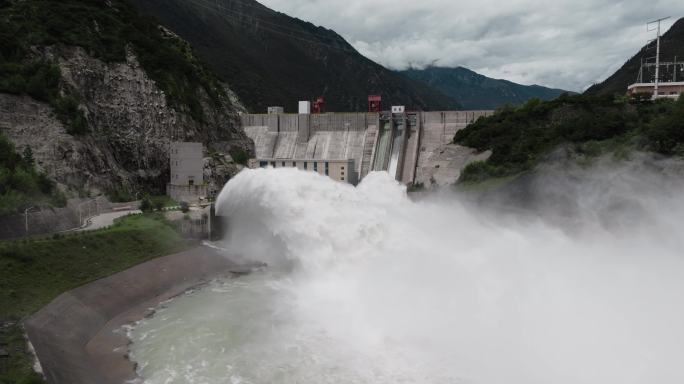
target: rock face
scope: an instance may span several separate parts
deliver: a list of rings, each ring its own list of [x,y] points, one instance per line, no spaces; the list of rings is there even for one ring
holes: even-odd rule
[[[129,49],[125,63],[107,63],[89,56],[83,49],[74,47],[60,48],[48,47],[35,50],[35,54],[58,63],[62,74],[62,87],[80,96],[82,109],[87,117],[89,134],[75,137],[67,134],[64,126],[53,114],[50,106],[27,97],[0,94],[0,129],[19,149],[30,145],[39,168],[59,183],[74,188],[101,191],[123,188],[131,190],[146,189],[162,193],[169,176],[169,142],[174,141],[190,141],[203,142],[208,149],[228,153],[237,149],[253,154],[253,144],[236,125],[239,112],[244,109],[231,90],[226,87],[226,96],[217,106],[202,90],[200,94],[205,120],[202,124],[167,104],[166,96],[144,71],[133,52]]]
[[[447,144],[439,147],[427,154],[425,159],[420,163],[415,183],[429,189],[436,187],[442,187],[455,184],[458,180],[464,168],[472,162],[479,161],[486,161],[491,155],[491,151],[487,151],[480,153],[473,149],[455,144]]]

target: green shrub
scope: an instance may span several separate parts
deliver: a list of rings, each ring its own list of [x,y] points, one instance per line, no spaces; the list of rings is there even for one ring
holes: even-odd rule
[[[681,97],[678,102],[671,106],[671,111],[659,114],[655,119],[646,126],[645,132],[650,148],[654,151],[669,155],[677,153],[684,142],[684,97]]]
[[[56,115],[60,121],[67,126],[67,133],[75,136],[84,134],[88,132],[87,122],[84,114],[79,108],[78,100],[72,96],[66,96],[62,97],[59,97],[53,100],[51,104]]]
[[[44,174],[35,170],[33,154],[29,147],[24,148],[23,155],[17,153],[13,144],[0,133],[0,215],[17,213],[31,205],[42,205],[63,206],[67,203],[65,196],[56,188],[55,183]]]
[[[238,164],[245,165],[245,167],[248,163],[249,159],[249,154],[245,151],[241,149],[234,149],[230,151],[230,155],[234,162]]]
[[[506,175],[514,173],[512,171],[504,167],[494,165],[485,161],[476,161],[467,165],[463,170],[458,181],[465,182],[470,182],[475,183],[484,181],[491,178],[506,176]]]
[[[165,207],[164,201],[156,199],[153,204],[155,210],[160,211]]]
[[[130,190],[123,188],[119,188],[117,189],[113,189],[106,192],[108,199],[112,202],[129,202],[135,200],[135,196]]]
[[[189,206],[188,202],[182,201],[180,203],[181,211],[184,213],[188,213],[189,211]]]
[[[153,209],[154,208],[152,203],[149,197],[147,196],[145,196],[141,201],[139,209],[144,212],[151,212]]]

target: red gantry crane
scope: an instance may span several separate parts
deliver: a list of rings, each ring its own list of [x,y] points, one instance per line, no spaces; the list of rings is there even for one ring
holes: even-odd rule
[[[378,113],[381,112],[381,100],[382,100],[380,95],[369,95],[368,98],[368,112],[374,113]]]

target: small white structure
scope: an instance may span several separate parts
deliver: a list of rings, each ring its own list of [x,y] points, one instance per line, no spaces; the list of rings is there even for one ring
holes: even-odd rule
[[[207,186],[204,181],[204,163],[203,156],[204,148],[202,143],[184,142],[173,142],[170,146],[170,180],[167,186],[167,194],[175,200],[180,201],[192,202],[200,199],[198,198],[207,196]]]
[[[400,114],[405,112],[405,106],[392,106],[391,109],[392,113],[395,114]]]
[[[284,112],[284,107],[278,106],[270,106],[272,107],[268,107],[267,112],[269,114],[283,114]]]
[[[310,114],[311,112],[311,102],[309,101],[299,101],[299,105],[298,112],[300,114]]]

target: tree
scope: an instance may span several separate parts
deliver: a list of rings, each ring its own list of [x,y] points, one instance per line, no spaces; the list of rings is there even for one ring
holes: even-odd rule
[[[187,202],[183,201],[180,202],[181,211],[184,213],[190,212],[189,211],[189,204]]]
[[[35,162],[33,154],[31,147],[27,145],[24,149],[23,154],[23,161],[27,168],[31,168],[34,166]]]
[[[142,200],[139,207],[141,211],[145,212],[149,212],[152,211],[153,207],[152,203],[149,197],[147,196],[145,196]]]
[[[156,211],[162,211],[165,205],[164,201],[161,199],[156,199],[153,204]]]

